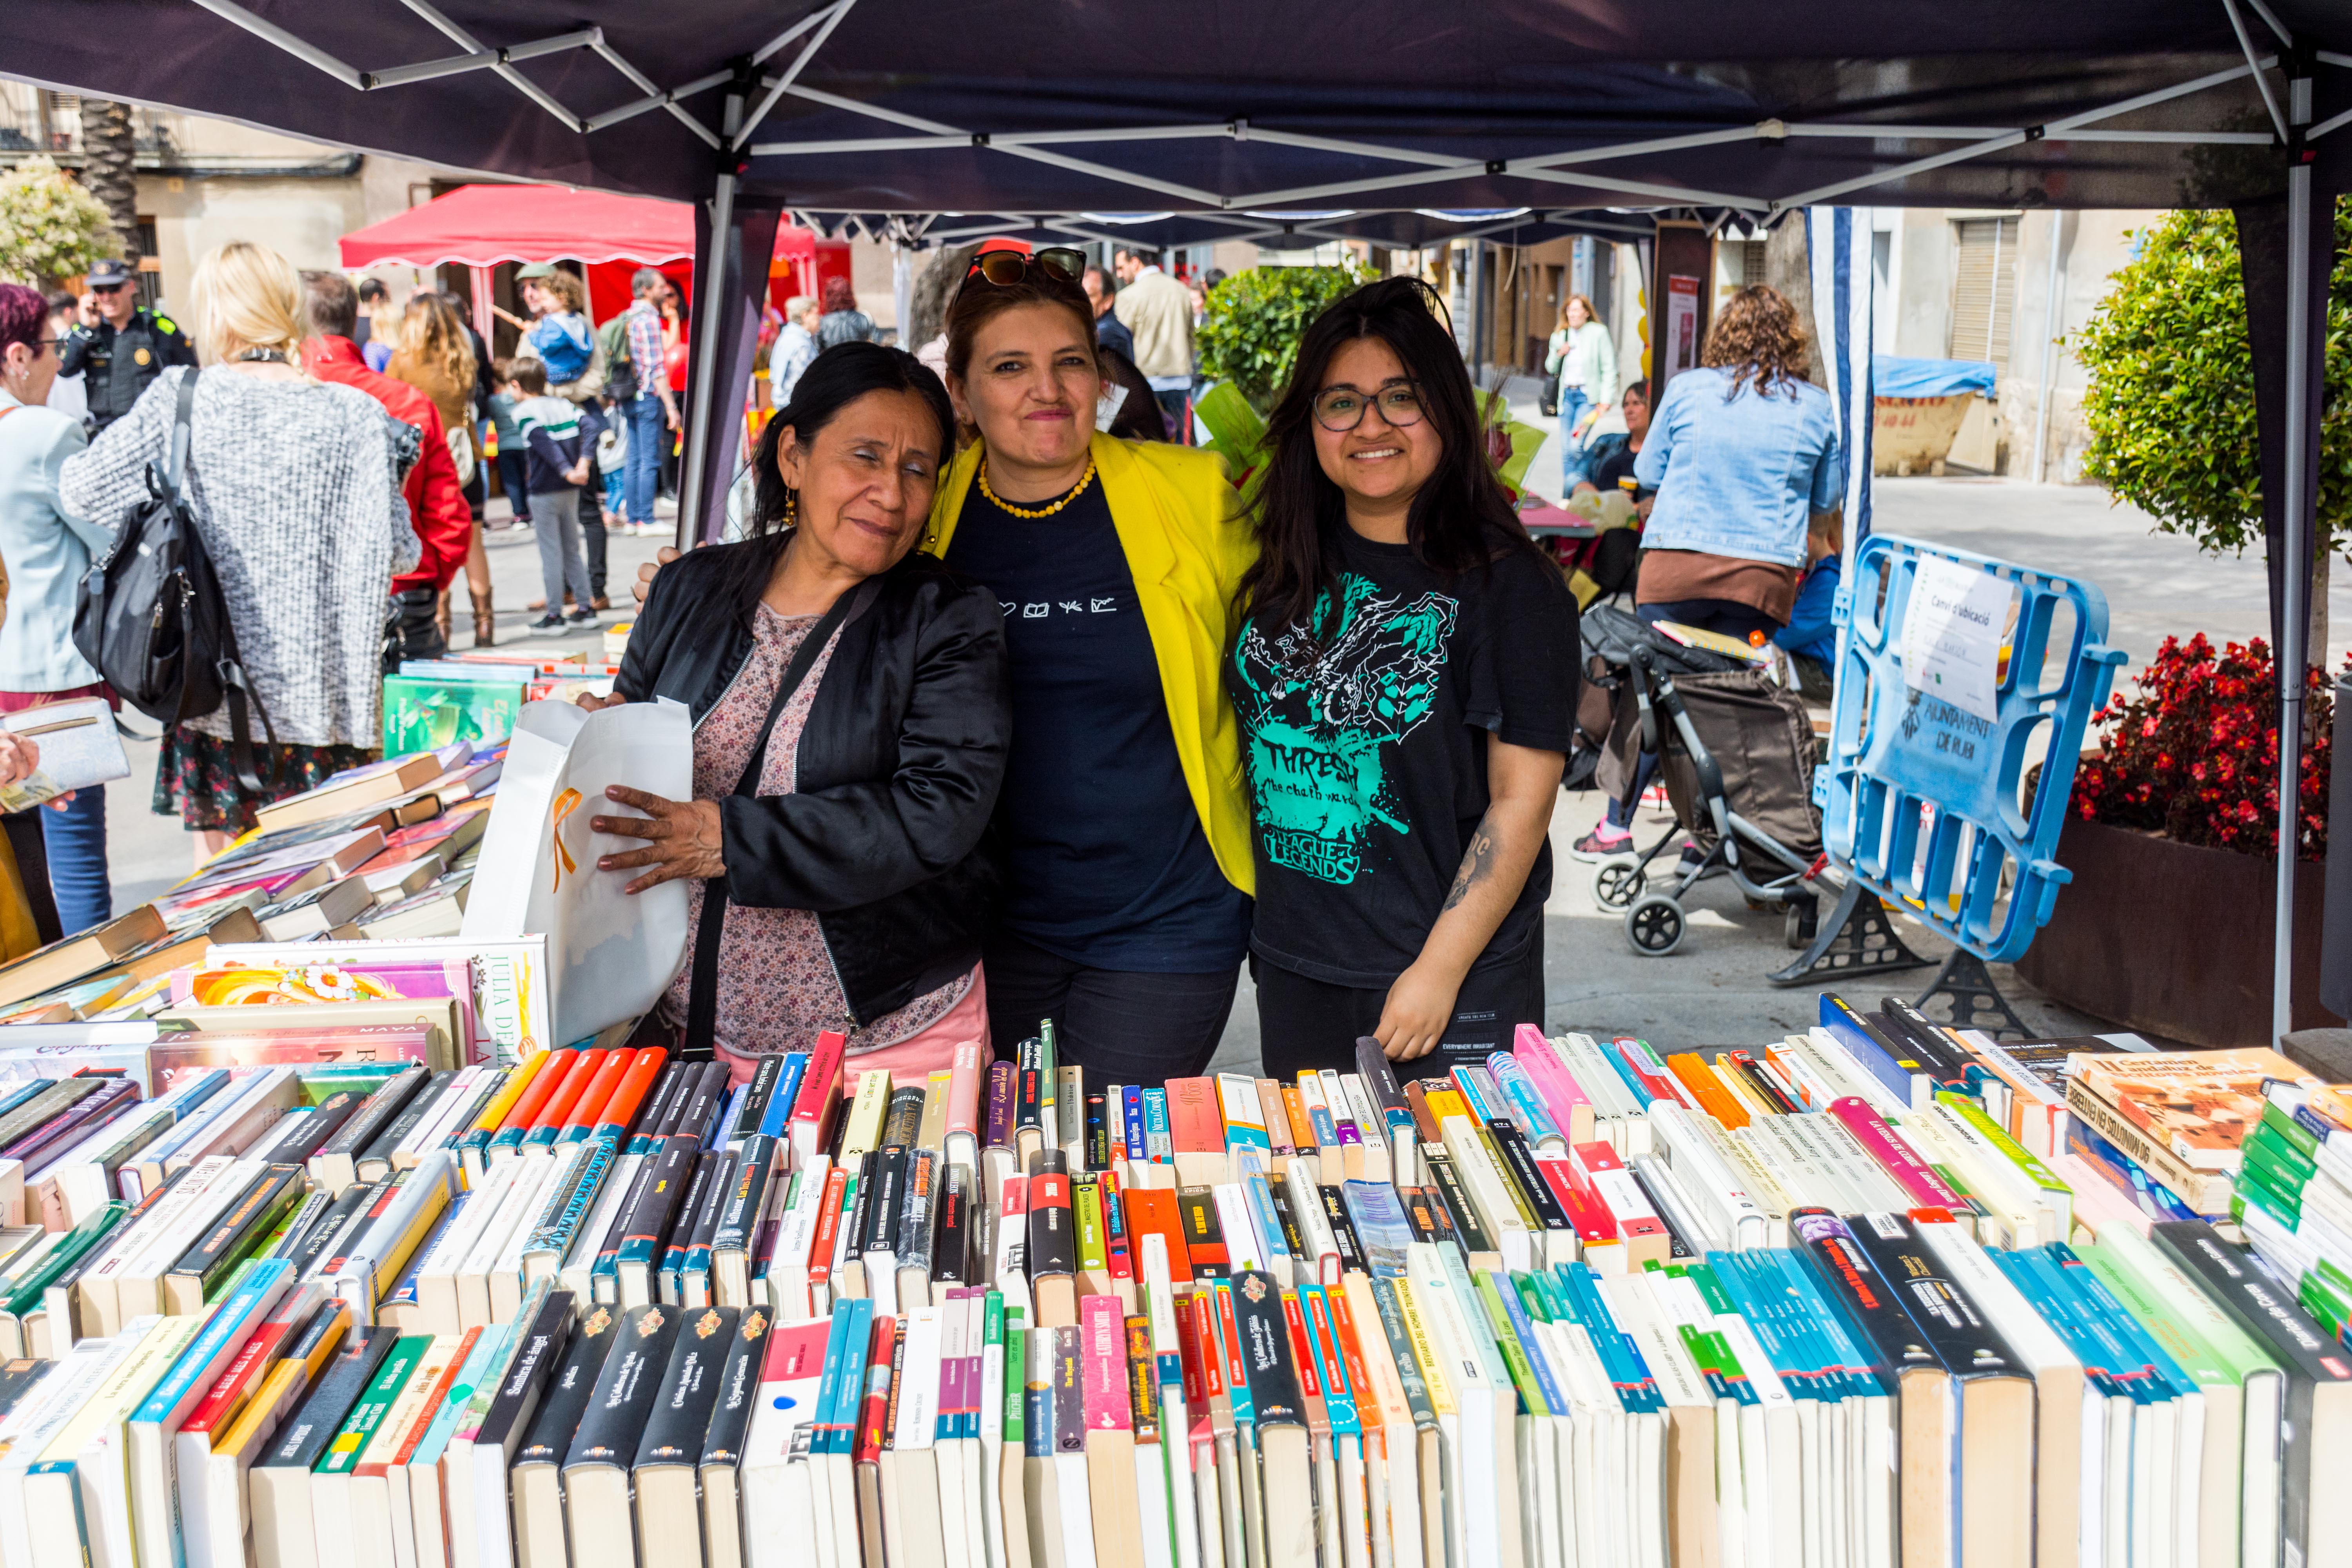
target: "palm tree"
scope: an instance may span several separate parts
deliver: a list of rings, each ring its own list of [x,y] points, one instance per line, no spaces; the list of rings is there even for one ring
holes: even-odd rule
[[[120,101],[85,97],[80,100],[79,111],[85,162],[81,176],[83,184],[107,208],[118,234],[118,254],[135,264],[139,255],[134,168],[133,130],[130,105]]]

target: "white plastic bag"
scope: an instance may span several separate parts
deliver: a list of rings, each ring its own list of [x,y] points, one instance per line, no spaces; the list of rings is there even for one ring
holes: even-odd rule
[[[639,872],[599,871],[598,857],[642,847],[641,840],[590,831],[592,816],[637,815],[604,798],[605,787],[618,784],[677,801],[692,794],[692,727],[686,707],[666,700],[588,711],[568,702],[541,701],[525,704],[509,742],[460,933],[466,939],[499,940],[542,932],[547,938],[553,1045],[573,1044],[651,1010],[685,960],[688,898],[686,881],[671,880],[632,897],[622,890]]]

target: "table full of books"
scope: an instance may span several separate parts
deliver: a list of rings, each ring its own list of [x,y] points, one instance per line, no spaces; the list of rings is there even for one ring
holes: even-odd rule
[[[270,1060],[265,1035],[33,1045],[59,1025],[0,1031],[0,1521],[4,1568],[1479,1568],[2300,1565],[2352,1559],[2352,1354],[2342,1337],[2352,1097],[2267,1052],[2151,1053],[2101,1037],[2021,1048],[1829,996],[1819,1026],[1754,1050],[1677,1051],[1528,1026],[1483,1064],[1404,1082],[1370,1040],[1351,1071],[1109,1084],[1058,1059],[1050,1027],[995,1061],[976,1042],[911,1080],[860,1068],[834,1034],[750,1076],[614,1039],[468,1061],[464,1030],[364,1060]]]

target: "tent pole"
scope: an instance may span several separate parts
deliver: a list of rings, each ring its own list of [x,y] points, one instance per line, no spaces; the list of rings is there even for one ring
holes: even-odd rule
[[[2310,442],[2311,330],[2312,169],[2307,159],[2291,159],[2288,174],[2287,332],[2285,350],[2285,447],[2280,638],[2276,667],[2279,675],[2278,815],[2272,1031],[2274,1042],[2292,1029],[2294,889],[2300,808],[2299,787],[2312,561],[2312,473]],[[2311,82],[2300,78],[2291,84],[2289,120],[2297,128],[2309,122]]]
[[[2049,263],[2045,296],[2045,319],[2032,480],[2037,484],[2045,482],[2048,437],[2054,395],[2054,379],[2057,370],[2057,341],[2061,320],[2061,294],[2064,282],[2061,247],[2064,213],[2052,208]]]
[[[696,289],[701,306],[693,326],[698,341],[689,384],[688,425],[678,481],[677,548],[683,551],[700,542],[707,531],[701,513],[706,475],[720,432],[712,426],[719,406],[715,380],[709,368],[716,363],[732,284],[729,274],[735,257],[734,209],[737,177],[731,171],[719,174],[710,205],[709,246],[698,265]]]

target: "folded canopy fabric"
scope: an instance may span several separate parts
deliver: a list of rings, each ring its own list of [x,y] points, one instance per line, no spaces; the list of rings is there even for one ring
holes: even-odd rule
[[[653,264],[694,258],[697,231],[691,204],[551,185],[530,184],[474,184],[461,187],[341,238],[341,265],[352,270],[383,263],[428,268],[447,264],[490,266],[504,262],[545,262],[567,258],[593,264],[620,260]],[[780,226],[776,256],[788,261],[813,259],[815,237],[804,229]]]
[[[1731,207],[1758,214],[1833,200],[1973,207],[2227,205],[2281,189],[2284,163],[2247,58],[2284,56],[2271,16],[2315,59],[2317,121],[2352,106],[2352,6],[2336,0],[2273,0],[2241,7],[2244,42],[2221,0],[1977,0],[1965,6],[1860,0],[1371,0],[1170,5],[1162,0],[11,0],[0,8],[0,72],[51,86],[195,110],[457,168],[676,199],[708,195],[722,170],[740,173],[742,195],[832,213],[1063,215],[1145,208],[1208,213],[1238,233],[1265,208]]]

